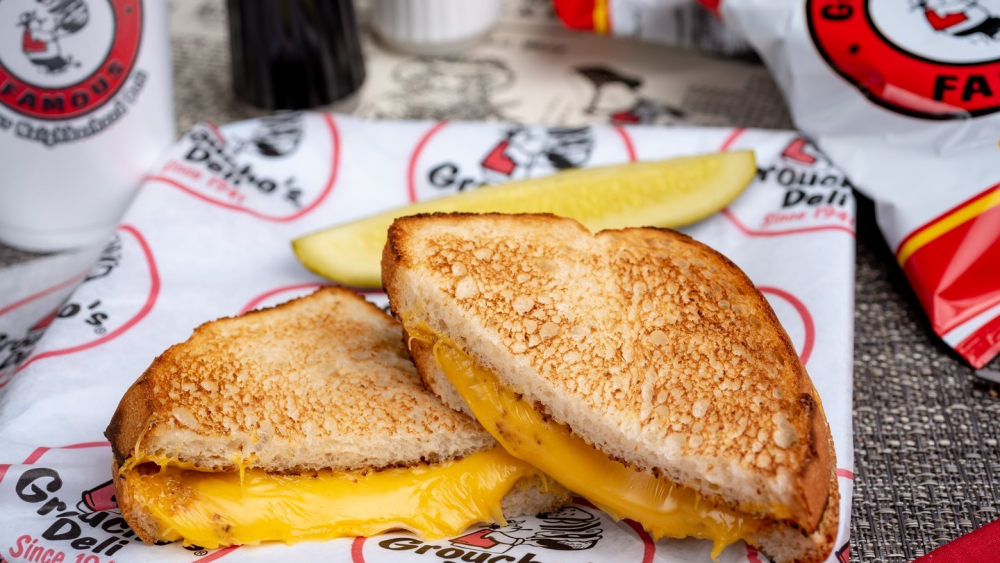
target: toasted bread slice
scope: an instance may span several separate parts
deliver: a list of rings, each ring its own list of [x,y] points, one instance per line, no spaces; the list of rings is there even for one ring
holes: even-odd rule
[[[210,322],[198,327],[187,341],[165,350],[126,392],[106,432],[114,453],[116,494],[124,516],[140,537],[149,542],[158,540],[156,522],[141,494],[118,470],[150,459],[201,472],[233,472],[254,469],[276,474],[295,475],[323,470],[368,472],[455,460],[497,447],[496,442],[474,420],[447,407],[424,388],[406,352],[399,323],[352,291],[330,287],[276,307]],[[566,491],[537,477],[524,478],[508,493],[503,505],[506,516],[533,514],[557,507],[568,499]]]
[[[746,539],[779,561],[822,561],[830,553],[837,529],[839,502],[834,451],[829,429],[817,394],[788,337],[764,297],[734,264],[717,252],[674,230],[641,228],[591,233],[575,221],[547,215],[451,214],[400,218],[392,225],[383,256],[383,280],[393,310],[409,333],[428,332],[447,338],[509,388],[607,456],[698,491],[705,498],[766,520],[768,524]],[[410,338],[410,351],[425,383],[453,408],[470,412],[433,357],[431,341]]]

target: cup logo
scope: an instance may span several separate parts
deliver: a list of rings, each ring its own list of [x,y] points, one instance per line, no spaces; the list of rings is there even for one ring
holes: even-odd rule
[[[903,115],[927,119],[956,119],[986,115],[1000,110],[1000,0],[808,0],[807,16],[812,39],[820,53],[831,67],[875,104]]]
[[[65,119],[86,115],[111,99],[125,82],[134,64],[140,44],[142,25],[142,0],[0,0],[0,103],[25,116],[42,119]]]

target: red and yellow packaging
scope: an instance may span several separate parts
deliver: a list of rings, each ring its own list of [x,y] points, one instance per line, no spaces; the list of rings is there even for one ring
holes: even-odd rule
[[[822,150],[847,173],[853,184],[876,201],[878,224],[929,317],[934,331],[977,369],[1000,352],[1000,113],[1000,3],[989,0],[768,0],[702,0],[717,10],[722,22],[748,40],[768,65],[784,93],[797,127],[813,138]]]

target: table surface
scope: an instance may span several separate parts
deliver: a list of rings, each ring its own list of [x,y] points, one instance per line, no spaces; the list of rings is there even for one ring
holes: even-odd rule
[[[908,561],[998,518],[1000,481],[1000,400],[997,386],[975,377],[974,371],[932,333],[923,312],[875,225],[873,205],[861,196],[858,208],[854,366],[854,420],[855,466],[851,561]],[[184,131],[200,120],[223,123],[247,117],[246,111],[234,100],[229,79],[225,11],[220,0],[174,0],[172,42],[178,131]],[[728,111],[725,125],[789,127],[791,123],[774,83],[756,86],[755,111]],[[31,260],[36,256],[0,245],[0,268]],[[178,22],[178,9],[197,17],[200,30]],[[546,10],[538,0],[516,0],[518,10]],[[367,57],[378,57],[379,46],[366,45]],[[1000,369],[1000,361],[994,360],[987,369]]]

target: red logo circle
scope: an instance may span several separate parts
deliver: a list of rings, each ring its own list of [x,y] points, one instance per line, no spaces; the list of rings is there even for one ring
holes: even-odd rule
[[[0,31],[0,104],[25,116],[49,120],[73,118],[85,115],[108,102],[119,90],[128,78],[136,59],[142,35],[142,0],[68,0],[60,2],[50,2],[27,0],[0,0],[0,22],[11,22],[17,29]]]
[[[806,7],[808,25],[814,44],[828,64],[872,102],[891,111],[912,117],[941,120],[974,117],[1000,111],[1000,10],[995,14],[988,8],[973,0],[962,2],[901,2],[897,0],[808,0]]]

